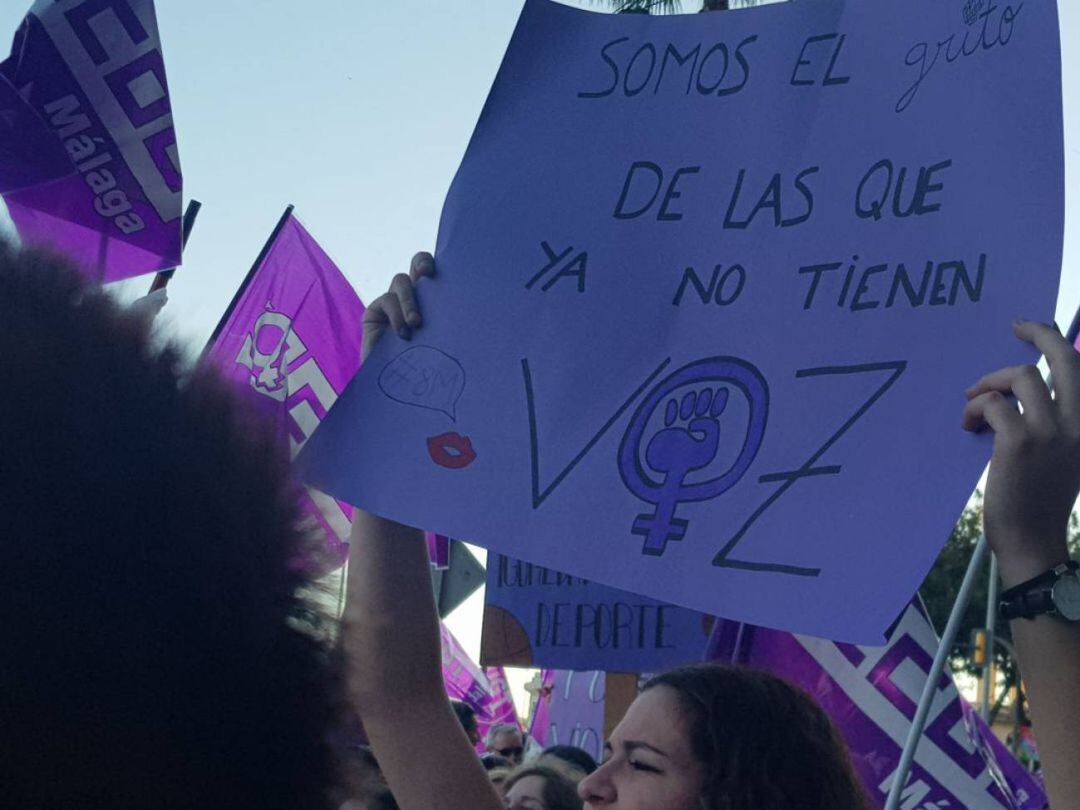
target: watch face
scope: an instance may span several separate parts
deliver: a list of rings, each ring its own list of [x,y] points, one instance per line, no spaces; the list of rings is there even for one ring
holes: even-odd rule
[[[1055,584],[1052,591],[1052,598],[1057,612],[1065,619],[1071,621],[1080,621],[1080,579],[1075,575],[1064,575]]]

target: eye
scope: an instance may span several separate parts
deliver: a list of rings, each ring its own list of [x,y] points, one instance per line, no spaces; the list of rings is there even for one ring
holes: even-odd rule
[[[657,774],[663,773],[660,769],[639,761],[632,759],[628,761],[633,770]]]

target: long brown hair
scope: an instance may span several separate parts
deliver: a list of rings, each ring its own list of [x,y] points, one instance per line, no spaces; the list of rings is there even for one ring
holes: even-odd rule
[[[690,728],[690,743],[695,757],[706,767],[701,799],[704,810],[866,810],[870,806],[837,729],[821,708],[805,693],[780,678],[765,672],[726,666],[706,664],[676,669],[649,680],[644,690],[662,686],[675,690]]]

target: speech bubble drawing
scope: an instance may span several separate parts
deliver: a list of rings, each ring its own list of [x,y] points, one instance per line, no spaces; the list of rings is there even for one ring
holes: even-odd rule
[[[378,381],[379,388],[389,398],[403,404],[441,412],[456,422],[456,404],[464,390],[466,379],[464,369],[458,360],[438,349],[425,346],[416,346],[405,350],[386,365],[380,374]]]

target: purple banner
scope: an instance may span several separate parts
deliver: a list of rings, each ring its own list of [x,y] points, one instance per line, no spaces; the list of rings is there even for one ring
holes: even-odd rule
[[[774,672],[807,690],[837,723],[847,742],[856,768],[873,800],[883,808],[897,768],[906,736],[939,641],[920,606],[913,604],[907,608],[882,647],[861,647],[724,621],[715,628],[707,656],[714,660],[734,661]],[[912,771],[904,788],[901,806],[907,810],[935,807],[1003,807],[1015,810],[1040,810],[1047,802],[1040,785],[1007,753],[965,703],[948,672],[942,676]]]
[[[488,667],[484,670],[488,681],[489,689],[489,695],[482,712],[478,713],[478,729],[481,739],[485,737],[489,728],[499,724],[512,724],[520,727],[521,723],[514,704],[504,669],[500,667]]]
[[[428,547],[429,558],[433,567],[439,570],[445,570],[449,568],[450,564],[450,539],[442,535],[437,535],[427,531],[425,535]]]
[[[486,673],[473,662],[460,644],[445,625],[440,624],[443,676],[447,694],[452,698],[459,700],[473,707],[479,717],[486,709],[491,693]]]
[[[245,392],[252,405],[276,424],[279,434],[287,440],[292,457],[300,450],[359,367],[364,306],[345,277],[295,217],[290,214],[285,217],[203,358],[214,365]],[[311,488],[301,495],[305,517],[313,534],[326,538],[307,565],[319,576],[341,565],[347,555],[352,513],[351,508]]]
[[[449,697],[463,702],[472,707],[476,713],[479,736],[482,740],[490,727],[498,723],[520,725],[504,671],[500,668],[489,668],[485,671],[475,664],[445,625],[440,624],[441,636],[443,677],[446,691]]]
[[[601,671],[580,672],[561,670],[545,670],[542,675],[542,682],[530,729],[530,736],[545,747],[562,744],[575,746],[584,750],[599,762],[603,757],[605,706],[605,673]]]
[[[489,553],[481,659],[482,663],[545,667],[582,671],[599,669],[615,672],[641,672],[667,668],[699,659],[713,619],[695,611],[623,591],[498,554]]]
[[[0,87],[0,111],[16,111],[7,117],[7,126],[18,127],[20,148],[14,155],[2,146],[10,139],[0,134],[0,159],[9,165],[0,168],[0,183],[12,218],[24,243],[43,244],[67,254],[95,280],[113,281],[180,265],[181,253],[182,181],[165,71],[152,0],[37,0],[17,33],[11,56],[0,65],[5,87]],[[13,90],[25,107],[8,103]],[[10,165],[12,160],[27,161],[21,169]]]
[[[6,194],[25,188],[59,179],[76,171],[58,137],[22,98],[6,77],[0,74],[0,194]]]

